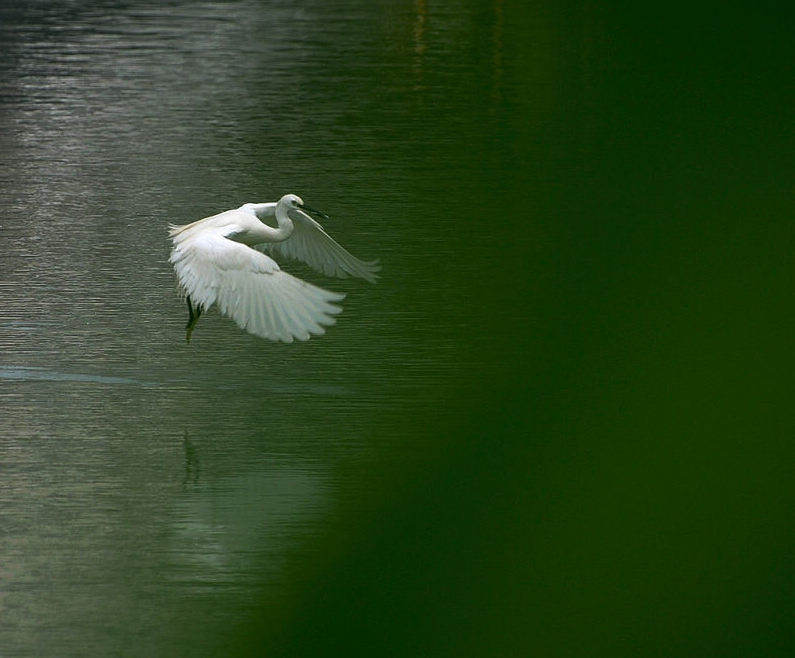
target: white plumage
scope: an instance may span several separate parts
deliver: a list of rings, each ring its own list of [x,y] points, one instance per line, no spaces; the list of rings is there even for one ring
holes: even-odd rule
[[[246,204],[187,225],[170,227],[173,249],[170,257],[181,288],[186,294],[190,317],[186,328],[188,341],[201,312],[216,304],[222,313],[232,318],[240,327],[253,334],[275,341],[308,340],[312,334],[324,334],[325,327],[334,323],[345,295],[325,290],[284,272],[270,255],[299,259],[323,274],[343,278],[353,275],[375,283],[380,268],[377,261],[362,262],[338,244],[308,212],[326,216],[306,206],[297,195],[287,194],[276,203]],[[277,228],[263,222],[268,218],[276,219]]]

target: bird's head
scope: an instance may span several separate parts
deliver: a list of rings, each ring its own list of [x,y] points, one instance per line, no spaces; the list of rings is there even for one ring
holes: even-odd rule
[[[295,209],[306,215],[312,215],[327,220],[329,219],[328,215],[305,204],[301,198],[294,194],[286,194],[280,199],[279,204],[287,207],[287,209]]]
[[[302,208],[304,204],[302,199],[298,196],[294,194],[286,194],[280,199],[279,204],[287,206],[289,208]]]

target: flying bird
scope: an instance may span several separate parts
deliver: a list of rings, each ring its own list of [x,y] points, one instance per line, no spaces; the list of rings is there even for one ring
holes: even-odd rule
[[[186,334],[188,343],[200,314],[215,304],[222,313],[230,317],[244,330],[267,339],[289,343],[325,333],[325,327],[332,325],[342,309],[338,304],[346,296],[310,284],[282,270],[272,256],[297,259],[323,274],[337,278],[357,277],[375,283],[380,267],[377,260],[363,261],[355,257],[335,241],[311,215],[321,219],[329,219],[326,215],[304,204],[301,198],[293,194],[286,194],[277,202],[251,203],[181,226],[170,225],[169,233],[173,246],[169,260],[173,264],[180,288],[185,294],[189,312]],[[265,222],[275,219],[276,226]]]

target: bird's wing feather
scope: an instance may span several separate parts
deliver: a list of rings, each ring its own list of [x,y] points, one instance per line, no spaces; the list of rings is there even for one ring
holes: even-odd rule
[[[381,269],[378,261],[362,261],[351,254],[331,237],[319,223],[304,213],[296,210],[291,210],[289,214],[294,224],[294,231],[286,241],[257,245],[256,249],[261,251],[302,261],[317,271],[326,275],[340,278],[359,277],[374,283],[378,277],[376,273]]]
[[[306,340],[313,334],[325,333],[324,327],[333,324],[341,308],[334,303],[342,300],[345,295],[327,291],[307,283],[282,271],[274,260],[267,256],[227,237],[243,229],[235,224],[222,227],[210,227],[200,232],[188,232],[175,235],[170,260],[173,264],[180,284],[195,304],[205,309],[216,302],[221,312],[229,316],[242,328],[251,333],[273,340],[291,342],[295,339]]]

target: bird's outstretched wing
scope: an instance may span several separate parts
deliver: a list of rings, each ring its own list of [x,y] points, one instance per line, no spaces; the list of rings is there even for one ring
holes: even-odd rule
[[[276,262],[266,255],[228,238],[241,229],[233,224],[221,227],[205,229],[199,233],[187,231],[173,235],[174,245],[170,258],[176,271],[180,285],[190,297],[194,304],[205,310],[216,302],[221,312],[229,316],[242,328],[251,333],[275,341],[291,342],[295,339],[306,340],[313,334],[323,334],[327,325],[335,324],[334,316],[343,310],[333,303],[343,300],[344,294],[334,293],[307,283],[281,270]]]
[[[281,242],[267,243],[255,246],[258,250],[276,255],[300,260],[322,274],[339,278],[358,277],[374,283],[378,277],[376,273],[381,269],[378,261],[362,261],[351,254],[331,237],[318,222],[301,211],[292,210],[288,213],[294,224],[294,230],[289,239]]]

